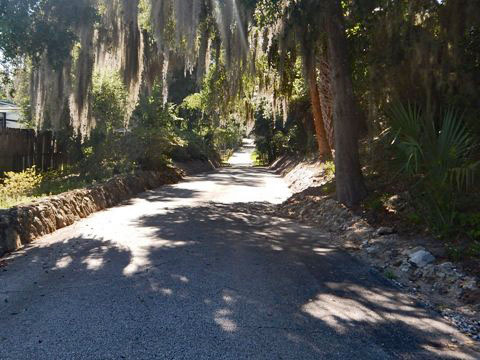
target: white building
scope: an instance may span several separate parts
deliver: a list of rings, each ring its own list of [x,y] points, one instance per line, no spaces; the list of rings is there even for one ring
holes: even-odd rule
[[[20,122],[21,116],[21,109],[16,105],[12,103],[6,101],[0,100],[0,129],[5,128],[16,128],[20,129],[26,127]]]

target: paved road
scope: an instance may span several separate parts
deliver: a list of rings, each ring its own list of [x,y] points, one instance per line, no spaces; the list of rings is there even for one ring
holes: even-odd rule
[[[245,211],[246,203],[254,201],[280,202],[290,195],[281,179],[265,170],[248,167],[251,149],[247,148],[234,156],[231,168],[189,178],[185,182],[146,193],[120,206],[101,212],[39,240],[30,247],[7,258],[7,266],[0,268],[0,359],[344,359],[397,359],[478,358],[468,350],[453,346],[451,339],[465,340],[453,329],[391,286],[368,267],[329,245],[328,236],[318,229]]]

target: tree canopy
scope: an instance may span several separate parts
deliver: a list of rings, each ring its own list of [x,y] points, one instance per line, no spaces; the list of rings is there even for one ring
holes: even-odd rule
[[[125,129],[134,126],[141,100],[155,93],[165,107],[170,101],[194,123],[219,128],[238,123],[239,118],[251,129],[256,119],[263,123],[264,134],[257,133],[258,140],[265,139],[270,157],[287,148],[306,151],[306,144],[324,158],[334,157],[336,165],[337,196],[342,203],[356,205],[366,194],[362,176],[358,142],[372,142],[389,127],[387,111],[395,102],[414,103],[423,109],[426,118],[437,119],[447,107],[454,106],[466,113],[462,121],[476,134],[480,134],[478,119],[480,111],[480,4],[474,0],[364,0],[360,1],[270,0],[91,0],[72,1],[58,0],[0,0],[0,52],[4,61],[11,62],[21,59],[20,64],[27,64],[31,77],[30,113],[38,128],[51,127],[58,130],[68,125],[87,138],[94,128],[104,128],[104,119],[98,111],[98,89],[109,89],[98,84],[99,79],[115,79],[122,87]]]

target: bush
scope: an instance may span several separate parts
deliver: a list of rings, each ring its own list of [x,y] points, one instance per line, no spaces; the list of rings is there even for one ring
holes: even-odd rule
[[[283,118],[277,113],[277,121],[275,124],[272,111],[264,102],[260,103],[255,113],[255,125],[253,131],[255,138],[256,149],[259,162],[266,164],[273,162],[278,157],[286,154],[303,155],[311,155],[317,151],[317,144],[313,135],[315,131],[308,97],[301,97],[292,101],[289,105],[289,112],[287,121],[283,124]]]
[[[480,163],[472,158],[473,151],[478,145],[457,111],[447,110],[439,120],[429,119],[424,116],[420,108],[410,105],[406,106],[399,104],[392,107],[389,114],[390,124],[389,140],[396,151],[397,159],[401,165],[400,169],[415,179],[416,202],[432,229],[441,235],[446,235],[454,230],[458,215],[458,203],[459,195],[472,187],[475,179],[475,173]]]
[[[289,141],[288,135],[286,135],[281,131],[277,130],[274,135],[272,141],[272,145],[274,149],[275,154],[277,154],[277,155],[286,153],[288,151],[288,147]]]
[[[36,196],[49,195],[54,195],[58,194],[75,189],[84,187],[88,185],[87,181],[79,175],[78,170],[73,166],[66,166],[61,169],[57,170],[50,170],[42,174],[42,181],[38,189],[35,194]]]
[[[268,164],[274,161],[276,156],[275,151],[273,144],[273,139],[275,130],[272,116],[268,112],[264,104],[260,104],[259,108],[255,111],[255,123],[254,127],[253,132],[255,136],[255,143],[259,162],[264,164]]]
[[[22,172],[6,172],[2,185],[0,185],[0,207],[7,207],[14,203],[28,199],[35,195],[42,181],[42,175],[36,172],[35,166]]]
[[[96,120],[96,127],[105,133],[111,132],[120,129],[125,128],[125,118],[128,94],[125,86],[119,73],[118,72],[102,74],[96,73],[93,75],[92,88],[91,92],[93,113]]]

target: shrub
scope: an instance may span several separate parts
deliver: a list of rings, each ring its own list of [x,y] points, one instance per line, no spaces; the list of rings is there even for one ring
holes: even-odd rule
[[[258,106],[255,112],[255,125],[253,131],[255,138],[255,142],[259,160],[263,163],[271,163],[278,157],[285,154],[308,155],[314,154],[317,150],[317,144],[314,137],[314,125],[308,96],[303,96],[293,100],[289,105],[288,117],[286,122],[284,122],[283,114],[277,114],[275,122],[274,119],[273,111],[267,103],[261,102]]]
[[[477,145],[474,137],[464,124],[458,112],[452,109],[446,111],[441,118],[436,121],[423,116],[421,109],[415,106],[398,104],[391,108],[389,116],[390,122],[390,141],[396,150],[397,158],[400,162],[401,169],[416,180],[414,188],[417,192],[416,197],[417,204],[433,230],[442,235],[446,235],[454,229],[458,212],[457,203],[459,194],[463,191],[468,190],[474,183],[476,170],[480,163],[472,160],[472,154]]]
[[[9,206],[9,204],[23,200],[33,196],[37,191],[42,180],[42,175],[36,172],[35,166],[22,172],[6,172],[2,185],[0,185],[0,206],[5,207]]]
[[[480,213],[476,212],[477,213],[465,214],[460,214],[459,217],[459,224],[469,237],[475,240],[480,240]]]
[[[335,174],[335,165],[334,161],[327,161],[323,164],[324,174],[328,177],[333,177]]]
[[[274,133],[274,135],[272,141],[272,145],[274,149],[274,153],[275,153],[277,157],[278,155],[286,153],[288,150],[288,145],[289,141],[288,136],[283,133],[282,131],[278,130]]]
[[[91,95],[92,99],[93,114],[97,122],[97,129],[99,129],[105,133],[120,129],[125,127],[125,118],[128,94],[119,72],[102,74],[96,73],[93,76]]]
[[[255,143],[258,156],[258,160],[262,163],[266,164],[270,163],[274,161],[276,156],[275,151],[273,144],[273,139],[275,130],[272,117],[266,108],[265,104],[262,103],[256,111],[255,114],[255,124],[253,130],[255,137]]]

